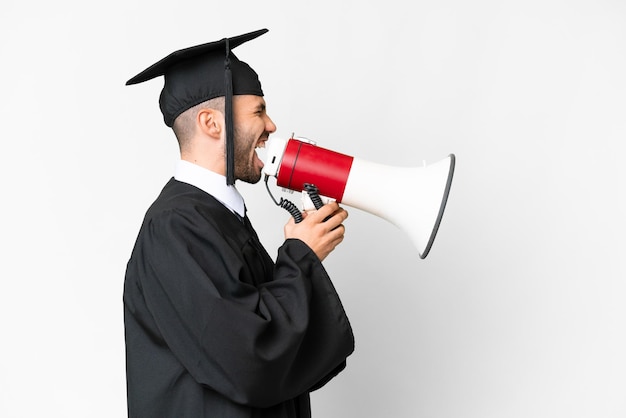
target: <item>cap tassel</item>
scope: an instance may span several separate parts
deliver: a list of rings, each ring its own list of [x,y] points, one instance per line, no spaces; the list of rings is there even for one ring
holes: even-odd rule
[[[226,47],[225,70],[225,113],[226,135],[226,181],[227,185],[234,185],[235,181],[234,166],[234,128],[232,102],[233,100],[232,74],[230,66],[230,60],[229,56],[230,52],[229,43],[229,39],[225,38]]]

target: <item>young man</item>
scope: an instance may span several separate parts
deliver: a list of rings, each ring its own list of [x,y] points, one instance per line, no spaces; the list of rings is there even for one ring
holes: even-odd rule
[[[306,216],[300,224],[290,220],[284,228],[285,242],[279,249],[275,264],[265,251],[246,216],[244,202],[234,185],[235,180],[258,183],[263,165],[256,154],[276,128],[268,114],[257,74],[246,64],[236,58],[231,49],[266,32],[259,31],[174,52],[127,82],[129,85],[163,75],[166,81],[159,100],[165,123],[173,129],[180,146],[181,158],[171,179],[146,214],[127,268],[124,290],[124,308],[127,366],[128,411],[130,417],[279,417],[311,417],[309,393],[325,384],[345,367],[346,358],[353,352],[354,342],[351,327],[331,281],[321,263],[343,239],[346,211],[331,203]]]

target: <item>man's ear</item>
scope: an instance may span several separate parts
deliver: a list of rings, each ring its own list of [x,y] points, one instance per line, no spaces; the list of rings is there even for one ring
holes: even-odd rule
[[[224,118],[222,113],[218,110],[209,108],[199,110],[197,117],[197,121],[199,128],[203,134],[216,139],[220,139],[223,130],[224,122]]]

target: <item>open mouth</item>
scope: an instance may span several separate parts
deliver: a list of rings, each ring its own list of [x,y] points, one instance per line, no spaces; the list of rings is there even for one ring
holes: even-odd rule
[[[265,151],[266,145],[266,143],[268,139],[267,137],[264,137],[258,141],[255,148],[256,153],[258,158],[263,162],[265,159],[266,149]]]
[[[263,138],[265,139],[262,139],[256,144],[255,153],[258,160],[257,163],[260,167],[264,166],[264,161],[266,157],[266,149],[265,151],[266,146],[267,138]]]
[[[258,141],[256,146],[256,150],[257,149],[265,148],[266,143],[268,140],[268,138],[266,137],[264,137]]]

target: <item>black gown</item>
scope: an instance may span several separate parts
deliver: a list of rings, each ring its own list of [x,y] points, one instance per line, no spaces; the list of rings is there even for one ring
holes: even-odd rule
[[[346,359],[354,349],[353,334],[340,300],[321,262],[305,243],[295,239],[286,240],[279,250],[275,264],[260,243],[247,217],[243,221],[210,195],[191,185],[171,179],[146,214],[127,267],[123,294],[126,348],[127,388],[129,417],[221,417],[225,418],[254,417],[311,417],[309,393],[325,384],[344,368]]]

